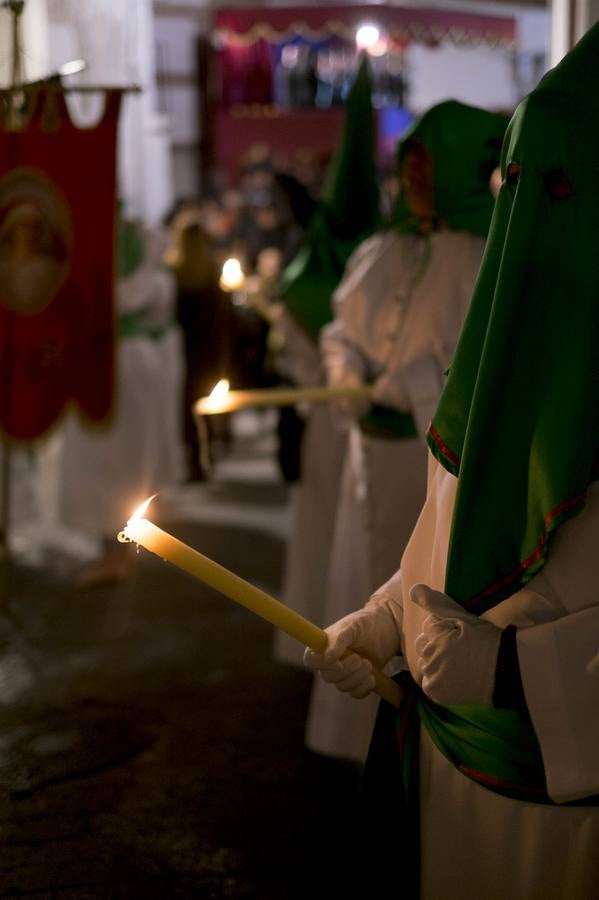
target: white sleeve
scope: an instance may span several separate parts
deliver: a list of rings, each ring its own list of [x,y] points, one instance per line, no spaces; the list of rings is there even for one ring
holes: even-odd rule
[[[545,609],[533,613],[537,623],[518,629],[518,656],[527,704],[542,751],[550,796],[558,803],[599,792],[599,677],[589,666],[599,649],[599,486],[596,481],[590,488],[585,508],[560,528],[553,542],[546,565],[524,590],[508,599],[507,604],[526,591],[540,595],[545,601]]]
[[[321,330],[320,341],[320,349],[328,383],[335,387],[355,386],[363,383],[366,377],[366,361],[356,344],[352,341],[351,336],[348,332],[347,324],[343,319],[339,318],[327,325]]]
[[[373,391],[373,400],[404,412],[411,412],[419,435],[424,438],[438,403],[443,386],[443,374],[437,359],[431,354],[422,354],[406,363],[397,357],[376,380]]]
[[[283,306],[276,322],[276,326],[280,331],[283,338],[283,345],[281,353],[281,363],[285,373],[298,385],[310,387],[322,384],[323,378],[323,369],[317,345],[314,341],[288,311]]]
[[[544,624],[519,630],[517,640],[522,681],[530,713],[543,755],[549,794],[557,803],[599,793],[599,675],[589,671],[589,665],[599,649],[599,607],[593,607]]]
[[[403,370],[403,376],[412,414],[420,437],[424,438],[427,432],[440,398],[443,387],[444,379],[443,372],[436,357],[432,355],[423,355],[416,358],[406,365]]]

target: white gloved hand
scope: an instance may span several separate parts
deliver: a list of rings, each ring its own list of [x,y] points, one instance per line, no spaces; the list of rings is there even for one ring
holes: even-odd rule
[[[364,608],[345,617],[325,629],[328,639],[328,647],[322,655],[307,648],[304,653],[304,665],[311,670],[320,672],[324,680],[335,685],[337,689],[359,699],[365,698],[374,690],[375,682],[372,673],[373,665],[381,667],[393,656],[400,652],[400,637],[395,618],[386,602],[370,602]]]
[[[377,378],[373,385],[372,394],[372,402],[400,411],[398,412],[406,413],[410,411],[410,398],[403,381],[398,372],[389,373],[385,372]]]
[[[423,622],[423,632],[416,638],[415,647],[418,655],[416,677],[421,682],[424,693],[434,701],[443,705],[491,705],[495,686],[495,673],[502,630],[466,611],[450,597],[423,584],[415,584],[410,591],[411,600],[430,614]]]

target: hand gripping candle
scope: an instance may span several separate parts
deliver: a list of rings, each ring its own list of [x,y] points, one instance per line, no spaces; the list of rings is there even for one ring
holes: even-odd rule
[[[323,653],[327,645],[326,632],[317,626],[263,591],[158,527],[146,518],[145,514],[153,496],[138,508],[118,536],[120,542],[134,542],[193,576],[261,617],[318,653]],[[379,669],[373,668],[376,692],[395,707],[399,707],[401,696],[400,688],[393,680]]]

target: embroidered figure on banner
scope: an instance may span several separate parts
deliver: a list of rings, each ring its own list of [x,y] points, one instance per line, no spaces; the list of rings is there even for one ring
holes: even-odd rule
[[[46,307],[56,295],[63,284],[69,271],[72,246],[72,229],[68,206],[54,184],[37,169],[19,166],[0,177],[0,304],[13,311],[22,314],[36,314]]]

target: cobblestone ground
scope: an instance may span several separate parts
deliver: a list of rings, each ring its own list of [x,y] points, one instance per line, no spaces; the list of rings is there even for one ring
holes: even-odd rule
[[[311,682],[307,673],[280,666],[271,659],[272,630],[265,622],[149,555],[140,552],[132,579],[116,587],[75,592],[52,565],[15,570],[9,603],[0,619],[0,896],[77,900],[169,898],[253,898],[263,900],[349,896],[335,872],[338,862],[347,865],[339,825],[349,820],[357,789],[357,775],[350,766],[313,757],[303,749],[303,729]],[[187,488],[157,507],[156,520],[169,531],[276,595],[280,593],[287,494],[267,460],[238,456],[212,484]]]

